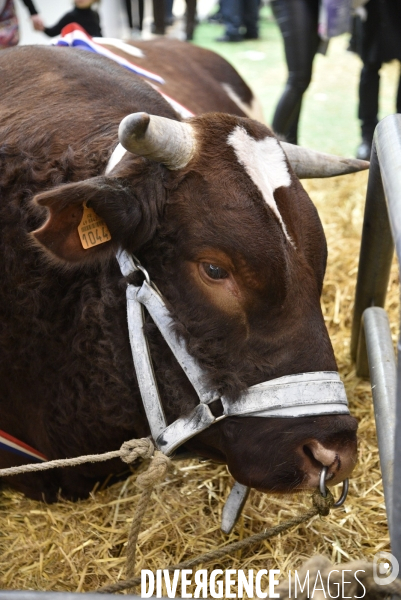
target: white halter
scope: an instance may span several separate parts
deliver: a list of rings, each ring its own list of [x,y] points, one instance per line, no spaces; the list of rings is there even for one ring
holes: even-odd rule
[[[329,414],[349,414],[344,386],[337,372],[316,372],[285,376],[251,386],[234,402],[207,387],[205,374],[193,357],[187,352],[184,342],[175,335],[174,322],[159,291],[151,282],[145,269],[125,251],[119,251],[117,258],[123,275],[127,276],[136,271],[141,271],[146,278],[141,286],[127,285],[127,310],[129,334],[134,364],[141,394],[151,433],[156,445],[164,454],[169,455],[186,441],[220,420],[230,416],[245,417],[294,417]],[[188,415],[178,418],[168,426],[166,420],[153,369],[147,341],[144,332],[144,321],[143,306],[145,307],[196,391],[200,402]],[[221,400],[223,414],[218,417],[214,416],[208,405],[216,400]]]

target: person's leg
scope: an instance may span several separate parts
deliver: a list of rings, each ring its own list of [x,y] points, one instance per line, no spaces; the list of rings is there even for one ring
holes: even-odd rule
[[[165,4],[165,24],[169,26],[173,24],[174,17],[173,16],[173,0],[164,0]]]
[[[144,0],[138,0],[139,20],[139,29],[141,32],[143,28],[144,10]]]
[[[288,142],[294,144],[298,145],[298,129],[301,110],[302,102],[302,97],[298,103],[298,104],[294,110],[292,120],[287,130],[285,137]]]
[[[216,12],[212,14],[208,17],[207,21],[211,23],[222,23],[222,0],[219,0],[219,1],[217,5],[218,7]]]
[[[186,40],[192,40],[195,26],[197,0],[186,0]]]
[[[153,32],[157,34],[161,34],[164,35],[165,31],[165,5],[164,0],[153,0],[154,27]]]
[[[357,149],[356,157],[363,160],[369,160],[371,152],[371,148],[373,140],[374,131],[378,121],[380,73],[381,63],[364,63],[361,71],[359,87],[359,99],[358,116],[361,122],[361,142]]]
[[[374,130],[378,122],[379,96],[380,71],[381,63],[365,63],[361,71],[359,90],[359,102],[358,117],[361,121],[361,127],[362,139],[372,142]]]
[[[258,26],[259,14],[259,0],[242,0],[242,11],[243,19],[242,17],[243,24],[246,28],[246,32],[243,37],[246,39],[257,39],[259,36]]]
[[[221,7],[222,5],[222,12],[223,22],[225,26],[225,33],[223,37],[218,39],[218,41],[240,41],[242,37],[240,30],[242,18],[241,9],[241,0],[222,0]]]
[[[131,0],[125,0],[125,3],[128,20],[130,29],[133,29],[133,20],[132,11]]]
[[[318,26],[318,15],[319,5],[318,0],[274,0],[272,4],[274,13],[283,37],[286,58],[288,69],[288,77],[286,86],[276,108],[272,125],[273,129],[278,135],[282,136],[292,143],[297,143],[298,139],[297,132],[303,94],[309,85],[312,73],[312,64],[319,45]]]
[[[132,0],[125,0],[126,11],[127,13],[130,30],[137,29],[142,32],[144,5],[143,7],[144,0],[137,0],[134,4],[134,9],[132,6]]]

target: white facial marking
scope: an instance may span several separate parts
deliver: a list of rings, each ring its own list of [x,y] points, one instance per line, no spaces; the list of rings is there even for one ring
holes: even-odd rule
[[[105,175],[108,175],[113,168],[118,164],[125,154],[127,152],[125,148],[119,143],[114,150],[111,155],[105,170]]]
[[[237,126],[228,137],[227,142],[234,148],[238,161],[245,169],[247,173],[260,191],[265,201],[277,218],[288,241],[295,246],[293,241],[288,233],[284,222],[278,209],[274,196],[274,191],[280,187],[287,187],[292,183],[286,162],[284,152],[275,138],[267,137],[261,140],[256,140],[249,135],[243,127]]]

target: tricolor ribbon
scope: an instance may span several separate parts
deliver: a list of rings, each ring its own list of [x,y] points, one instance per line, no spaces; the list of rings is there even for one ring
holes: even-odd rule
[[[163,78],[137,65],[114,53],[100,44],[94,41],[91,36],[89,36],[81,26],[76,23],[71,23],[63,28],[61,32],[61,36],[54,45],[76,47],[90,51],[94,53],[102,55],[116,62],[131,71],[139,75],[147,78],[160,84],[164,84],[165,82]]]
[[[139,66],[111,51],[103,46],[102,38],[96,38],[97,42],[90,36],[85,31],[81,26],[76,23],[71,23],[62,29],[61,35],[54,44],[60,46],[66,46],[79,48],[93,52],[104,56],[123,66],[132,72],[148,79],[155,83],[150,83],[155,90],[157,90],[182,118],[194,117],[194,113],[166,94],[155,84],[165,84],[165,80],[161,77]],[[104,44],[112,44],[128,53],[132,53],[134,50],[140,54],[140,50],[119,40],[113,40],[105,38]]]
[[[25,443],[10,435],[4,431],[0,430],[0,449],[6,450],[16,454],[39,462],[43,462],[47,461],[46,456],[36,450]]]

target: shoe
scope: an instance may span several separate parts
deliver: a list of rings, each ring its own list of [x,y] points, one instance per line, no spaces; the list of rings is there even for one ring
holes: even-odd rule
[[[228,35],[226,34],[214,40],[217,42],[239,42],[243,40],[243,36],[239,34],[237,35]]]
[[[247,32],[243,35],[243,39],[246,40],[256,40],[260,39],[258,33]]]
[[[223,18],[221,13],[220,12],[216,12],[216,13],[208,17],[207,20],[208,23],[215,23],[222,24],[223,22]]]
[[[131,30],[131,34],[130,39],[133,40],[140,40],[142,37],[142,31],[136,28],[134,28]]]
[[[156,27],[155,23],[152,23],[151,26],[151,32],[152,34],[161,35],[165,35],[165,28],[160,28]]]
[[[356,154],[356,158],[361,160],[365,160],[370,161],[372,143],[370,141],[366,140],[363,139],[360,145],[358,146]]]

